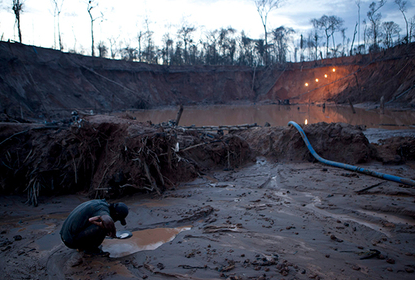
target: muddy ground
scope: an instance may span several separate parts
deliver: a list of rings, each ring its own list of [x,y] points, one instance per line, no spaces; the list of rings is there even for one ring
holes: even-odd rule
[[[164,151],[151,150],[159,157],[160,174],[149,153],[140,156],[141,162],[137,169],[142,169],[145,161],[153,165],[149,177],[134,178],[144,189],[130,193],[113,194],[110,202],[124,201],[130,209],[126,227],[116,224],[119,230],[133,230],[133,237],[125,240],[106,239],[103,246],[111,249],[111,257],[91,257],[65,247],[58,236],[64,220],[73,208],[94,196],[103,196],[84,189],[65,196],[54,193],[44,188],[37,198],[37,207],[23,194],[4,193],[0,198],[0,266],[3,279],[347,279],[415,279],[415,204],[415,192],[413,187],[329,166],[313,161],[298,133],[290,127],[268,127],[235,132],[230,136],[213,136],[222,142],[213,142],[211,136],[174,132],[172,142],[181,144],[172,159],[163,159]],[[392,131],[364,130],[344,124],[320,124],[303,127],[317,152],[326,158],[350,163],[381,172],[413,179],[415,174],[414,131],[408,130],[405,137],[394,136]],[[122,144],[120,151],[130,151],[135,140],[143,140],[143,136],[157,136],[163,140],[171,140],[152,127],[139,125],[133,121],[109,118],[105,126],[91,118],[92,132],[111,128],[116,143],[107,142],[107,152],[98,157],[93,170],[84,165],[85,171],[95,171],[88,178],[92,187],[97,187],[99,181],[111,185],[109,174],[120,175],[119,170],[113,169],[111,160],[117,157],[123,172],[131,163],[129,154],[119,158],[115,144]],[[28,173],[36,172],[33,167],[51,170],[53,166],[37,165],[51,158],[49,142],[45,142],[40,155],[32,146],[24,149],[29,139],[22,133],[13,137],[25,160],[17,153],[8,157],[27,164]],[[32,133],[41,131],[42,140],[57,140],[68,147],[89,148],[89,152],[99,152],[88,141],[88,133],[72,130],[68,136],[62,130],[47,134],[36,128]],[[62,166],[53,158],[49,164],[70,174],[72,180],[71,166]],[[82,164],[82,152],[73,152],[69,163]],[[173,179],[174,172],[184,175],[190,173],[186,182]],[[16,163],[3,156],[2,163],[10,166]],[[91,138],[97,144],[103,141],[98,133]],[[160,191],[149,191],[151,179]],[[11,150],[13,145],[4,142],[1,147]],[[170,181],[161,186],[160,179],[168,177]],[[24,130],[9,131],[9,137]],[[62,176],[64,185],[72,187],[70,183]],[[129,138],[120,138],[124,129]],[[117,123],[129,126],[112,128]],[[37,159],[30,165],[32,154]],[[77,144],[77,135],[84,138]],[[69,155],[60,150],[61,157]],[[41,174],[49,182],[48,174]],[[367,140],[377,140],[375,145]],[[116,187],[125,186],[124,181]],[[174,170],[168,169],[169,162]],[[198,147],[189,147],[204,143]]]

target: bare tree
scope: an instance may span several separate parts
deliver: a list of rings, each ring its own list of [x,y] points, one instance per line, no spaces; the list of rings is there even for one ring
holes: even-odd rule
[[[349,54],[351,57],[353,54],[353,47],[355,39],[355,38],[357,31],[358,23],[357,21],[355,27],[354,31],[353,38]]]
[[[154,32],[150,30],[150,24],[151,22],[147,16],[146,17],[144,20],[144,24],[145,30],[146,30],[144,34],[146,38],[147,44],[147,45],[144,52],[145,61],[148,63],[157,63],[157,57],[155,52],[154,51],[155,47],[152,40]]]
[[[404,39],[407,44],[411,42],[410,40],[409,31],[409,26],[408,21],[405,14],[407,8],[406,7],[407,1],[405,0],[395,0],[395,3],[398,5],[399,9],[403,16],[405,21],[406,27],[406,35],[405,39]]]
[[[170,35],[171,34],[167,33],[165,35],[164,33],[162,40],[165,45],[162,50],[163,60],[163,64],[169,65],[171,64],[171,60],[172,54],[171,54],[173,47],[173,41],[170,37]]]
[[[414,38],[415,36],[414,32],[415,28],[415,16],[413,16],[409,21],[409,42],[411,42],[413,36]]]
[[[117,41],[119,37],[120,36],[116,37],[112,36],[114,37],[109,38],[108,40],[110,44],[110,55],[112,59],[116,59],[115,58],[118,52],[118,49],[116,47]]]
[[[103,58],[107,56],[108,52],[108,49],[104,42],[100,41],[98,45],[99,57]]]
[[[356,0],[355,2],[358,8],[358,44],[360,44],[360,4],[361,0]],[[356,28],[355,29],[356,31]],[[355,34],[354,35],[355,37]]]
[[[64,0],[52,0],[54,4],[54,17],[58,18],[57,19],[58,38],[59,46],[59,48],[62,52],[63,48],[60,30],[60,13],[61,13]],[[56,43],[56,38],[55,40],[55,45]]]
[[[136,48],[132,47],[131,48],[129,43],[126,43],[126,47],[121,50],[121,55],[123,59],[129,61],[133,61],[137,59],[137,58],[138,53]]]
[[[382,23],[382,27],[384,31],[384,38],[383,42],[385,46],[385,47],[389,48],[393,47],[393,37],[395,36],[399,36],[399,31],[400,33],[401,29],[398,24],[397,24],[392,21],[388,21],[390,22],[386,22]]]
[[[343,28],[342,25],[343,27],[344,20],[339,17],[335,16],[331,16],[329,17],[330,29],[331,35],[333,43],[333,50],[336,50],[334,53],[334,57],[336,55],[338,47],[337,49],[335,46],[335,39],[334,32],[342,32]]]
[[[290,28],[285,28],[284,26],[280,26],[272,31],[273,38],[274,42],[274,46],[276,53],[277,58],[277,62],[281,63],[285,63],[286,61],[286,56],[288,49],[288,44],[291,39],[292,39],[291,35],[295,33],[294,29]]]
[[[94,1],[96,0],[89,0],[87,8],[88,13],[90,17],[91,25],[91,56],[95,56],[94,39],[94,27],[93,25],[95,20],[104,18],[103,17],[103,15],[101,11],[101,15],[97,17],[93,17],[92,13],[92,9],[96,8],[98,5],[99,4]]]
[[[232,65],[234,57],[236,45],[236,41],[230,36],[232,35],[237,31],[231,27],[227,27],[229,28],[222,28],[219,30],[218,43],[219,54],[222,53],[221,57],[220,58],[221,63],[226,64]],[[219,51],[221,50],[222,52]]]
[[[363,33],[364,38],[364,42],[363,47],[359,46],[359,53],[364,53],[360,51],[362,51],[366,52],[366,46],[368,45],[369,39],[369,26],[368,28],[366,20],[361,21],[363,22],[364,26],[364,35]]]
[[[181,27],[180,28],[177,33],[179,38],[182,40],[183,40],[184,46],[184,63],[187,64],[189,60],[188,59],[188,45],[193,41],[191,36],[194,31],[195,33],[196,29],[197,28],[192,25],[187,24],[189,23],[183,22]]]
[[[219,39],[218,36],[219,33],[218,30],[212,30],[214,31],[210,31],[206,34],[206,38],[207,42],[203,45],[206,50],[205,55],[205,63],[211,65],[219,64],[218,63],[218,56],[217,43]]]
[[[17,27],[18,29],[19,42],[22,43],[22,35],[20,25],[20,15],[23,11],[23,2],[22,2],[19,0],[13,0],[13,4],[12,8],[15,14]]]
[[[378,40],[379,29],[381,20],[381,13],[378,13],[378,10],[384,6],[386,2],[386,0],[380,0],[378,4],[374,2],[372,2],[369,6],[369,10],[367,13],[368,18],[370,21],[372,26],[371,27],[371,31],[373,39],[373,51],[377,51],[379,49]]]
[[[142,60],[142,40],[143,42],[144,37],[146,34],[147,33],[140,30],[137,34],[138,46],[138,61],[141,62]]]
[[[307,41],[307,47],[309,48],[314,47],[315,49],[315,60],[319,59],[318,58],[318,42],[320,38],[319,34],[318,33],[319,27],[319,23],[317,19],[312,19],[311,22],[313,26],[314,30],[314,32],[311,36],[311,34],[309,34],[309,38]]]
[[[268,57],[267,52],[268,43],[267,38],[267,19],[269,14],[272,10],[277,9],[279,5],[281,2],[281,0],[254,0],[256,7],[262,22],[264,28],[265,36],[265,64],[267,64],[268,63],[267,58]]]
[[[335,44],[334,37],[334,32],[341,31],[341,28],[344,22],[343,19],[340,18],[336,16],[330,16],[324,15],[319,19],[312,19],[311,22],[313,25],[313,27],[323,30],[326,36],[326,57],[328,57],[329,44],[329,40],[331,36],[332,37],[333,45],[333,50],[337,49]]]

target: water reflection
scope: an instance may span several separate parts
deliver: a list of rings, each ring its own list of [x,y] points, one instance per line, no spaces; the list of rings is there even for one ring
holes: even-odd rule
[[[140,251],[147,250],[154,250],[164,244],[173,240],[180,232],[190,230],[192,226],[184,226],[186,227],[172,228],[159,228],[142,230],[133,232],[133,237],[126,239],[106,239],[102,244],[102,250],[110,253],[110,257],[115,258],[123,257]]]
[[[180,125],[185,126],[189,126],[194,125],[198,126],[217,125],[228,125],[249,124],[256,123],[262,126],[267,122],[274,126],[286,126],[289,121],[294,121],[300,124],[304,124],[307,118],[308,124],[323,122],[342,122],[354,125],[365,125],[369,128],[400,129],[409,128],[415,128],[415,112],[405,111],[391,111],[385,110],[385,114],[380,114],[378,111],[355,108],[356,113],[354,115],[350,107],[339,106],[294,105],[246,105],[234,106],[230,105],[222,106],[193,106],[185,107],[180,120]],[[151,120],[154,124],[175,119],[179,107],[175,108],[152,110],[141,110],[128,113],[143,122]]]

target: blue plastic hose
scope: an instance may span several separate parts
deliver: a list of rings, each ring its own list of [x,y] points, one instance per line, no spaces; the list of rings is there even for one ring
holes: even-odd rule
[[[308,139],[303,130],[297,123],[291,121],[287,124],[294,126],[299,132],[302,138],[306,144],[311,154],[319,161],[326,164],[336,167],[342,168],[356,172],[358,172],[369,175],[401,183],[408,185],[415,186],[415,181],[411,179],[405,178],[400,177],[392,175],[376,172],[371,170],[347,164],[337,162],[324,159],[317,154],[311,145]]]

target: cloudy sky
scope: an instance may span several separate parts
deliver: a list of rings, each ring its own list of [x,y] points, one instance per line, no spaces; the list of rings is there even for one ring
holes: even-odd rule
[[[103,13],[103,21],[95,20],[95,42],[105,41],[111,38],[130,43],[132,46],[137,45],[137,32],[145,30],[144,23],[148,18],[149,27],[154,33],[154,39],[157,45],[161,46],[160,40],[165,33],[170,32],[173,39],[178,29],[184,22],[197,27],[197,31],[193,36],[205,38],[207,31],[231,26],[239,33],[243,30],[248,37],[255,38],[263,38],[264,34],[262,24],[253,0],[122,0],[118,1],[108,0],[93,0],[100,5],[92,10],[95,18]],[[268,19],[268,30],[281,26],[290,27],[296,31],[297,41],[301,33],[306,35],[311,28],[310,19],[319,18],[323,15],[334,15],[340,17],[345,21],[346,37],[352,39],[355,25],[358,19],[358,9],[355,0],[285,0],[279,8],[271,12]],[[46,47],[53,47],[55,43],[56,20],[54,16],[54,0],[21,0],[24,4],[23,12],[21,16],[21,24],[23,43]],[[83,49],[88,55],[90,51],[90,19],[87,10],[88,0],[57,0],[59,4],[63,1],[60,23],[62,38],[66,50],[75,48],[78,52]],[[15,24],[14,14],[11,8],[12,0],[0,0],[0,35],[4,41],[18,39]],[[382,21],[393,21],[399,24],[402,29],[401,35],[405,34],[405,26],[403,17],[393,0],[387,0],[387,4],[381,8]],[[361,22],[367,18],[367,11],[372,0],[360,0],[360,16]],[[415,7],[412,0],[408,0],[406,16],[408,19],[415,16]],[[361,29],[361,40],[363,37],[363,23]],[[339,38],[336,43],[341,43]]]

